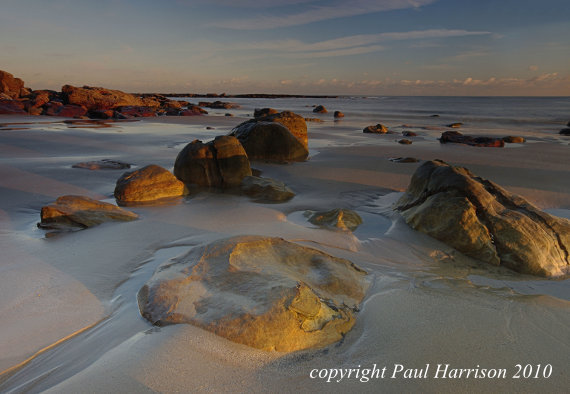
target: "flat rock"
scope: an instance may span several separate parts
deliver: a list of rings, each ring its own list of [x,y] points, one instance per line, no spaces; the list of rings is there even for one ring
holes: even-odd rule
[[[443,132],[440,138],[440,143],[454,143],[467,145],[471,146],[482,147],[504,147],[504,143],[503,139],[499,138],[485,137],[477,137],[466,135],[464,135],[457,131],[447,131]]]
[[[421,165],[416,171],[406,192],[394,206],[410,226],[439,240],[467,255],[493,265],[500,265],[522,273],[551,277],[568,275],[570,271],[570,220],[554,217],[540,210],[521,197],[511,194],[493,182],[476,176],[465,168],[452,166],[440,161],[428,161]]]
[[[109,203],[106,203],[83,196],[66,195],[58,198],[55,202],[41,208],[41,221],[38,225],[40,228],[62,230],[73,229],[81,229],[91,227],[109,221],[131,221],[137,219],[139,215]]]
[[[160,105],[154,100],[145,100],[127,93],[118,90],[114,90],[98,87],[92,87],[86,86],[80,87],[76,87],[69,85],[62,86],[62,96],[65,104],[68,104],[84,106],[88,110],[104,110],[124,106],[146,106],[147,104]]]
[[[251,175],[251,171],[248,156],[239,140],[232,136],[218,136],[214,140],[204,144],[201,140],[196,140],[188,144],[177,156],[174,167],[174,175],[180,180],[186,184],[192,184],[204,187],[216,187],[227,188],[236,187],[240,185],[244,177]]]
[[[125,173],[117,180],[114,195],[119,205],[154,201],[161,199],[177,197],[182,196],[188,192],[183,182],[179,181],[174,175],[167,170],[157,165],[148,165],[135,171]]]
[[[407,139],[403,138],[405,139],[401,139],[397,142],[404,145],[409,145],[413,143],[411,140]]]
[[[241,189],[243,193],[253,198],[266,202],[282,202],[287,201],[294,197],[295,193],[282,182],[280,181],[269,178],[262,178],[258,176],[246,176],[241,183]]]
[[[384,134],[388,132],[388,128],[385,126],[381,124],[375,124],[377,125],[372,125],[368,126],[365,128],[363,130],[364,133],[371,133]]]
[[[254,236],[241,236],[218,241],[201,247],[195,247],[187,255],[164,263],[138,293],[138,303],[142,316],[155,325],[186,323],[200,327],[232,341],[263,350],[286,352],[326,346],[339,340],[351,329],[355,322],[355,315],[369,285],[365,272],[347,260],[334,257],[312,248],[305,247],[277,238]]]
[[[396,163],[416,163],[420,161],[419,159],[411,157],[400,157],[396,158],[390,158],[389,160]]]
[[[128,169],[132,166],[128,163],[114,160],[106,159],[96,161],[82,162],[72,165],[73,168],[78,168],[92,170],[113,170]]]
[[[324,227],[338,228],[338,229],[354,231],[363,222],[361,217],[354,210],[337,208],[328,211],[308,212],[308,221],[313,224]]]

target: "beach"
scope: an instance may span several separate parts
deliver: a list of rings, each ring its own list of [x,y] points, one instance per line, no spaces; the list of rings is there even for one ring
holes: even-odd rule
[[[466,168],[556,216],[570,219],[570,170],[567,165],[570,139],[557,133],[567,123],[568,98],[552,98],[540,108],[531,102],[502,104],[507,113],[493,114],[464,102],[452,107],[438,100],[415,106],[413,99],[409,111],[396,112],[405,98],[390,106],[390,98],[345,98],[333,99],[238,99],[241,109],[210,111],[210,115],[185,117],[164,116],[124,121],[94,121],[72,122],[64,118],[40,116],[0,116],[0,251],[0,314],[2,318],[0,340],[0,392],[191,392],[196,391],[231,392],[266,391],[331,392],[360,391],[489,392],[564,392],[568,386],[570,303],[569,279],[548,279],[526,275],[479,262],[428,236],[410,228],[392,206],[408,186],[412,175],[423,161],[437,159]],[[370,286],[356,316],[356,324],[341,341],[323,348],[286,353],[253,349],[184,323],[157,328],[141,317],[137,303],[137,293],[159,265],[200,245],[237,235],[257,235],[278,237],[349,260],[369,273]],[[115,183],[125,170],[86,170],[71,167],[78,162],[107,159],[130,163],[133,170],[153,163],[172,171],[177,154],[190,142],[225,135],[264,105],[323,120],[308,122],[309,157],[307,161],[283,164],[252,160],[251,167],[289,186],[297,195],[285,203],[261,203],[238,193],[202,191],[158,205],[138,205],[127,208],[140,216],[136,221],[104,224],[80,231],[53,234],[37,227],[41,208],[63,195],[81,195],[112,203]],[[463,134],[525,137],[525,144],[506,144],[504,148],[488,148],[438,142],[448,123],[460,121]],[[303,212],[348,208],[359,213],[364,223],[354,232],[321,228],[306,221]],[[506,370],[505,378],[435,378],[438,364],[453,369]],[[550,364],[552,372],[548,378],[514,378],[520,366],[532,365],[534,373]],[[387,367],[385,376],[364,381],[355,370]],[[365,134],[362,128],[382,121],[394,134]],[[354,376],[328,379],[331,369],[355,369]],[[398,143],[404,131],[415,131],[411,146]],[[404,376],[404,369],[426,370],[425,377]],[[324,104],[331,114],[312,114],[313,104]],[[508,113],[522,104],[538,109],[534,112]],[[418,163],[397,163],[390,158],[415,157]],[[333,119],[332,109],[346,113],[343,120]]]

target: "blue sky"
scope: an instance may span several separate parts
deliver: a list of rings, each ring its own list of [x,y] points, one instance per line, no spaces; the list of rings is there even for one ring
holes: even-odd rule
[[[59,89],[65,83],[102,86],[134,92],[190,92],[343,94],[446,95],[570,95],[570,0],[365,0],[343,1],[289,0],[97,0],[2,0],[0,18],[0,68],[21,77],[32,88]]]

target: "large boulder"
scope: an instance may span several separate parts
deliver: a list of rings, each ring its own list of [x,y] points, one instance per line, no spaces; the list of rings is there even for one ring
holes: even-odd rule
[[[157,106],[161,104],[157,101],[152,99],[146,100],[118,90],[114,90],[97,87],[91,87],[87,86],[81,87],[76,87],[69,85],[62,86],[62,96],[65,104],[81,105],[90,110],[105,110],[123,106]]]
[[[20,97],[23,89],[24,89],[24,82],[20,78],[16,78],[11,74],[7,72],[0,70],[0,92],[8,96],[13,99],[16,99]]]
[[[570,259],[568,253],[570,249],[570,220],[554,217],[540,210],[521,197],[511,194],[493,182],[476,176],[463,167],[455,167],[441,161],[428,161],[421,165],[416,171],[406,192],[394,206],[410,226],[435,238],[453,247],[466,255],[494,265],[501,265],[522,273],[544,276],[563,276],[570,272]]]
[[[117,180],[114,195],[118,203],[122,205],[141,203],[167,198],[178,197],[186,194],[187,190],[183,182],[179,181],[174,175],[167,170],[157,165],[149,165],[131,172],[126,172]]]
[[[290,132],[288,128],[276,122],[256,121],[254,122],[244,122],[232,130],[232,135],[238,138],[247,153],[248,157],[253,160],[265,160],[282,162],[285,161],[304,161],[308,156],[308,150],[304,144],[300,141]]]
[[[263,202],[282,202],[287,201],[294,197],[295,193],[281,181],[276,180],[269,178],[264,178],[256,176],[246,176],[241,183],[241,189],[244,194]]]
[[[81,229],[91,227],[109,221],[131,221],[137,219],[138,215],[109,203],[106,203],[83,196],[66,195],[58,198],[55,202],[41,208],[41,222],[37,225],[42,228],[63,230],[72,229]]]
[[[240,236],[219,241],[193,249],[186,255],[174,261],[169,261],[158,268],[153,276],[138,292],[138,301],[141,314],[152,323],[158,325],[185,323],[200,327],[232,341],[260,349],[287,352],[308,348],[320,347],[339,341],[355,324],[355,315],[369,285],[365,272],[347,260],[334,257],[317,250],[292,243],[279,238],[252,236]]]
[[[342,209],[338,208],[327,211],[320,211],[314,212],[308,211],[307,214],[309,222],[316,225],[324,227],[337,228],[343,230],[347,230],[354,231],[363,222],[361,217],[355,211],[348,209]]]
[[[454,143],[467,145],[481,147],[504,147],[505,142],[502,138],[484,137],[476,137],[463,134],[457,131],[447,131],[443,132],[440,138],[440,143]]]
[[[227,188],[239,186],[243,178],[252,174],[249,162],[248,155],[238,140],[232,136],[218,136],[212,141],[205,144],[201,140],[196,140],[188,144],[177,156],[174,167],[174,174],[178,179],[187,184],[193,184],[205,187],[218,187]]]
[[[290,111],[286,111],[278,112],[271,108],[264,108],[262,109],[256,109],[254,115],[255,119],[249,120],[237,126],[236,129],[239,128],[245,124],[261,122],[276,122],[286,127],[291,133],[296,138],[302,143],[304,147],[308,150],[308,140],[307,125],[305,119],[301,116]]]

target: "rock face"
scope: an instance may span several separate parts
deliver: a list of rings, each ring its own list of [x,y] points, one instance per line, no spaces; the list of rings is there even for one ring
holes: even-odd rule
[[[16,99],[20,97],[21,93],[24,88],[24,82],[20,78],[16,78],[11,74],[7,72],[0,70],[0,92],[8,96],[12,99]]]
[[[185,256],[159,267],[153,276],[138,292],[138,301],[141,314],[153,324],[160,325],[187,323],[203,328],[227,339],[259,349],[286,352],[328,345],[339,340],[351,329],[355,322],[355,315],[368,287],[364,272],[349,261],[331,256],[317,250],[297,245],[279,238],[252,236],[242,236],[219,241],[193,249]]]
[[[310,223],[324,227],[329,227],[353,231],[362,223],[362,219],[355,211],[348,209],[333,209],[328,211],[320,211],[312,213],[309,211],[308,219]]]
[[[284,126],[276,122],[254,121],[256,122],[244,122],[233,129],[232,133],[242,144],[249,158],[253,160],[286,161],[304,161],[308,156],[308,150],[305,145],[301,142]]]
[[[37,226],[48,229],[67,229],[88,228],[109,221],[131,221],[139,218],[136,214],[111,204],[92,199],[84,196],[79,196],[67,195],[58,198],[55,202],[41,208],[41,221]]]
[[[384,134],[388,132],[388,128],[385,126],[381,124],[376,124],[378,125],[374,125],[368,126],[365,128],[363,130],[364,133],[375,133]]]
[[[427,161],[417,169],[405,194],[395,205],[410,226],[435,238],[453,247],[466,255],[494,265],[501,265],[522,273],[544,276],[560,276],[570,274],[570,220],[557,218],[541,211],[522,198],[511,194],[493,182],[477,177],[465,168],[451,166],[441,161]]]
[[[269,178],[263,178],[256,176],[248,176],[243,179],[241,186],[243,193],[251,197],[262,201],[271,202],[283,202],[289,200],[295,196],[295,193],[282,182]]]
[[[193,184],[205,187],[219,187],[226,188],[235,187],[240,185],[244,177],[252,175],[248,157],[244,148],[236,138],[232,136],[218,136],[212,141],[205,144],[198,140],[189,143],[177,156],[174,167],[174,175],[180,180],[186,184]]]
[[[504,147],[504,143],[503,139],[499,138],[485,137],[476,137],[464,135],[459,132],[455,131],[447,131],[441,134],[440,143],[455,143],[473,146],[482,147]]]
[[[157,165],[149,165],[135,171],[125,173],[117,180],[114,195],[119,204],[124,204],[146,202],[167,198],[178,197],[186,194],[187,190],[183,182],[179,181],[176,177],[167,170]]]
[[[62,95],[65,103],[70,104],[83,106],[89,110],[102,110],[111,109],[122,106],[147,106],[146,101],[127,93],[117,90],[112,90],[99,87],[91,87],[85,86],[80,88],[69,85],[62,86]]]
[[[322,105],[317,105],[313,110],[314,113],[328,113],[327,109]]]

